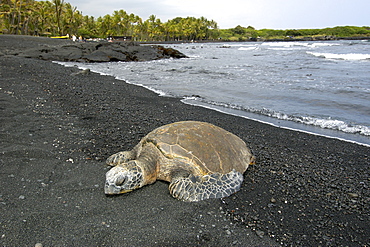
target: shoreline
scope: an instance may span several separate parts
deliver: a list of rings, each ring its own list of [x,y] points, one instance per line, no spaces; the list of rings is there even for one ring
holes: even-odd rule
[[[1,244],[6,246],[33,245],[37,243],[52,245],[100,246],[104,245],[155,246],[270,246],[287,245],[300,246],[317,245],[340,246],[350,245],[365,246],[370,244],[368,227],[370,167],[369,148],[359,145],[279,128],[254,121],[204,108],[184,104],[178,98],[161,97],[145,88],[94,73],[71,75],[81,70],[45,61],[5,56],[0,56],[1,94],[2,123],[1,132],[2,139],[0,160],[2,165],[1,182]],[[119,151],[131,149],[145,135],[156,127],[179,120],[194,120],[210,122],[235,134],[244,140],[257,158],[257,163],[246,171],[241,191],[227,198],[203,201],[198,203],[186,203],[173,199],[168,193],[168,184],[160,181],[130,193],[114,197],[106,197],[102,191],[106,169],[104,162],[109,155]]]
[[[181,102],[185,104],[201,107],[212,110],[218,111],[222,113],[239,117],[259,122],[273,126],[279,128],[295,131],[301,132],[309,134],[314,135],[325,137],[364,146],[366,147],[370,147],[370,140],[368,136],[355,133],[348,133],[334,129],[328,129],[307,124],[303,123],[298,123],[294,121],[271,117],[254,113],[231,108],[223,108],[225,107],[210,104],[190,98],[186,97],[177,97]],[[138,83],[134,83],[125,81],[125,79],[116,78],[114,79],[120,80],[127,83],[145,88],[155,93],[161,97],[174,97],[163,92],[142,84]],[[79,65],[64,64],[64,62],[55,62],[61,65],[67,67],[76,66],[83,70],[90,67],[83,64]],[[91,70],[94,72],[104,76],[110,75],[102,72]]]
[[[193,41],[188,40],[176,41],[153,41],[141,42],[139,41],[140,44],[171,44],[192,43],[196,43],[200,44],[205,43],[228,43],[249,42],[293,42],[304,41],[308,42],[311,41],[316,42],[329,41],[350,40],[365,40],[370,41],[370,37],[368,36],[365,36],[361,37],[333,37],[325,39],[326,38],[319,39],[315,39],[311,37],[299,38],[276,39],[254,39],[237,41],[225,40],[203,40],[197,41],[199,40]]]
[[[240,114],[228,112],[225,110],[220,109],[215,107],[210,107],[199,104],[194,104],[183,102],[187,99],[181,99],[181,101],[185,104],[201,107],[212,110],[220,112],[224,114],[235,116],[253,121],[259,122],[265,124],[270,125],[274,127],[293,131],[300,132],[312,135],[319,136],[331,139],[335,139],[341,141],[359,145],[367,147],[370,147],[370,144],[364,143],[357,141],[340,137],[337,137],[324,134],[317,133],[313,131],[308,130],[304,130],[309,129],[314,127],[308,125],[304,125],[305,128],[306,129],[302,128],[297,127],[297,128],[276,124],[273,122],[281,122],[286,120],[274,119],[273,120],[275,121],[270,121],[270,122],[262,120],[257,117],[255,118],[247,116],[244,116]],[[299,125],[298,123],[292,122],[294,123],[289,123],[292,125]],[[232,110],[234,109],[226,109],[228,110]],[[249,115],[254,115],[253,113]]]

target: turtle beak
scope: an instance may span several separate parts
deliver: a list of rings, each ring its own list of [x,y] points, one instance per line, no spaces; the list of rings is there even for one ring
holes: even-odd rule
[[[113,184],[106,184],[104,189],[105,193],[105,194],[110,195],[115,194],[119,194],[121,191],[121,189]]]

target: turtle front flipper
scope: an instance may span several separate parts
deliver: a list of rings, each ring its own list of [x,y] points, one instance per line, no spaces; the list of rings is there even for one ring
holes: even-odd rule
[[[239,172],[234,170],[226,174],[215,173],[210,175],[199,176],[195,176],[192,174],[187,177],[178,177],[172,180],[169,189],[172,196],[180,200],[187,201],[199,201],[212,198],[221,198],[226,197],[240,190],[240,188],[243,181],[243,175]]]
[[[106,160],[106,164],[110,166],[117,166],[117,165],[122,163],[126,163],[131,160],[133,160],[136,158],[136,154],[132,151],[123,151],[112,155]]]

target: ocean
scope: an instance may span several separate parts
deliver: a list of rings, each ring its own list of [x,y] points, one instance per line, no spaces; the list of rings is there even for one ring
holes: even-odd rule
[[[77,66],[82,69],[88,68],[92,71],[107,75],[111,75],[126,82],[146,87],[164,97],[180,97],[184,103],[209,108],[226,113],[252,119],[283,128],[306,132],[370,146],[370,41],[354,41],[296,42],[251,42],[229,43],[189,43],[164,45],[180,51],[189,57],[184,59],[171,59],[143,62],[116,62],[91,64],[71,63],[61,63],[66,66]]]

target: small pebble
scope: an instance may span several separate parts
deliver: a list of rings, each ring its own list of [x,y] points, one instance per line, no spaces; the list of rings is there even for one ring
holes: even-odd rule
[[[19,198],[19,199],[24,200],[25,198],[25,196],[24,195],[20,195]]]
[[[35,247],[43,247],[42,243],[37,243],[36,242]]]
[[[356,193],[348,193],[349,196],[353,198],[356,198],[360,196]]]
[[[258,230],[256,230],[256,234],[260,237],[262,238],[265,234],[265,232]]]

